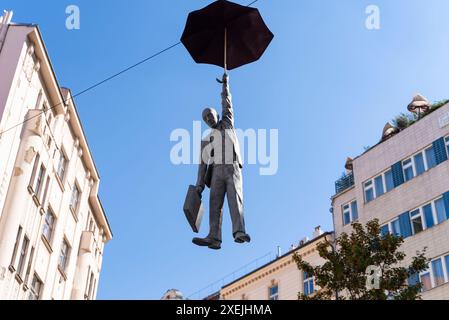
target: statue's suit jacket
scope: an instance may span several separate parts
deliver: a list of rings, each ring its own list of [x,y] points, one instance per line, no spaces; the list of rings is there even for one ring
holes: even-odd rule
[[[222,116],[215,129],[221,132],[224,132],[226,136],[232,144],[235,161],[238,163],[240,168],[243,168],[243,164],[241,159],[239,142],[234,127],[234,112],[232,102],[232,97],[230,93],[229,84],[227,83],[223,83],[223,90],[221,95],[222,99]],[[207,153],[207,157],[202,156],[204,150],[211,142],[211,133],[202,141],[201,146],[200,165],[199,165],[197,185],[204,187],[206,185],[210,188],[213,171],[213,156],[216,150],[211,149],[212,151]]]

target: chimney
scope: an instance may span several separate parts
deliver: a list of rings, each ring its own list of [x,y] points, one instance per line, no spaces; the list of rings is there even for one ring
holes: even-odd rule
[[[278,258],[282,255],[281,251],[281,247],[279,246],[277,246],[277,258]]]
[[[301,246],[307,243],[308,241],[309,243],[309,239],[308,237],[304,237],[304,238],[300,240],[299,245],[300,246]]]
[[[12,18],[13,14],[13,12],[11,11],[5,11],[4,9],[4,12],[2,16],[0,16],[0,52],[1,52],[6,36],[7,30]]]
[[[317,226],[315,229],[314,233],[313,234],[313,238],[316,238],[323,234],[323,231],[321,230],[321,226]]]

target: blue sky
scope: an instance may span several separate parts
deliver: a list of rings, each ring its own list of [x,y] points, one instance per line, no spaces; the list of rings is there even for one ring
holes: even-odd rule
[[[365,147],[378,143],[384,124],[406,108],[413,95],[418,91],[433,101],[449,98],[449,41],[447,36],[449,4],[446,0],[340,0],[259,0],[257,5],[276,38],[261,60],[230,73],[236,112],[236,126],[245,129],[279,129],[279,170],[276,176],[260,176],[258,165],[244,167],[245,212],[248,231],[254,240],[248,245],[240,246],[232,242],[230,220],[227,207],[224,214],[224,247],[219,253],[191,245],[192,233],[183,217],[182,207],[187,186],[196,180],[196,166],[172,166],[169,155],[174,144],[168,140],[173,129],[181,128],[191,129],[193,120],[200,120],[203,107],[207,105],[219,106],[220,87],[213,80],[223,72],[217,67],[195,64],[185,49],[180,46],[76,99],[77,106],[101,177],[100,194],[115,236],[106,248],[98,295],[98,299],[159,299],[168,288],[178,288],[187,296],[280,246],[286,251],[290,245],[311,234],[316,224],[331,231],[330,199],[334,191],[334,181],[341,175],[346,157],[359,155]],[[15,22],[33,22],[39,24],[60,83],[77,93],[92,84],[178,41],[188,13],[210,3],[202,0],[138,1],[47,1],[3,0],[1,9],[13,9]],[[72,3],[81,9],[81,30],[68,31],[65,27],[65,8]],[[365,29],[365,8],[371,4],[379,5],[381,15],[381,30]],[[208,219],[203,221],[202,234],[206,233]]]

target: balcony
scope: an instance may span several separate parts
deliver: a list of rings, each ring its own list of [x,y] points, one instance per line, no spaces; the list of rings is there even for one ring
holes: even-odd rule
[[[350,188],[354,185],[354,176],[352,172],[348,174],[346,174],[341,178],[335,182],[335,190],[336,194],[338,194]]]

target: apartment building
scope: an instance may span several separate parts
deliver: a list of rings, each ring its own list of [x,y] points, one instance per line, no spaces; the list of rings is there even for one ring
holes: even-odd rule
[[[401,236],[406,240],[400,249],[408,255],[405,263],[409,264],[416,252],[427,248],[426,256],[432,260],[427,271],[413,276],[408,281],[413,284],[420,280],[423,285],[422,299],[449,299],[449,216],[449,103],[441,106],[434,105],[430,113],[418,114],[419,119],[400,130],[388,124],[384,128],[381,141],[376,145],[354,159],[348,159],[346,164],[347,174],[336,182],[336,193],[332,198],[332,209],[336,238],[343,232],[351,232],[351,222],[357,220],[363,224],[376,218],[381,222],[383,234],[390,233]],[[421,97],[415,98],[413,103],[419,102],[425,110],[432,106]]]
[[[99,177],[70,90],[59,86],[40,32],[37,25],[12,23],[12,12],[5,12],[0,19],[0,299],[95,299],[102,263],[105,245],[113,236],[98,195]]]
[[[299,254],[304,260],[314,266],[318,266],[324,263],[317,250],[317,245],[324,241],[333,242],[333,233],[328,232],[324,233],[317,227],[311,240],[307,239],[303,239],[298,246],[293,248],[285,254],[221,288],[219,295],[221,300],[298,300],[298,292],[307,295],[312,295],[317,289],[315,283],[314,277],[298,269],[293,257],[295,253]]]

